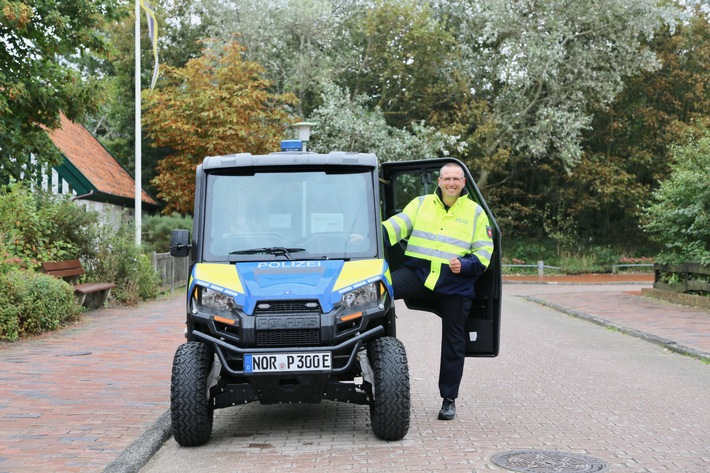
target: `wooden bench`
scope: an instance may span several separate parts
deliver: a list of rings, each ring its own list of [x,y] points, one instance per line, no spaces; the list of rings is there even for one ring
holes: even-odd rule
[[[103,306],[110,294],[111,289],[117,286],[116,284],[107,282],[93,283],[78,283],[79,277],[85,274],[85,271],[78,259],[71,260],[41,263],[42,271],[47,274],[64,280],[73,285],[75,293],[75,299],[78,304],[90,309],[95,309]]]

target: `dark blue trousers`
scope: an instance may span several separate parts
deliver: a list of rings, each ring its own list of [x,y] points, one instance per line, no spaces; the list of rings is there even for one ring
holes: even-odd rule
[[[458,295],[449,295],[436,293],[425,287],[422,280],[412,268],[403,267],[392,274],[395,299],[407,299],[411,298],[428,299],[433,299],[437,301],[442,321],[441,351],[439,377],[439,390],[442,398],[457,399],[464,368],[466,339],[465,330],[465,323],[469,313],[472,302],[471,298]]]

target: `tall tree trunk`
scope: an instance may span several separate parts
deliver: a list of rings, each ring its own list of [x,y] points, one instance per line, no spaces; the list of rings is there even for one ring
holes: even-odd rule
[[[482,170],[481,170],[477,181],[476,184],[480,191],[486,187],[487,183],[490,173],[490,171],[484,169]]]

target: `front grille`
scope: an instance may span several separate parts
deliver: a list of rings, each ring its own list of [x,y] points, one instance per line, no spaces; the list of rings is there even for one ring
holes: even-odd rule
[[[317,346],[320,342],[319,330],[279,330],[257,331],[257,347],[273,347],[296,346]]]
[[[282,301],[259,301],[256,305],[254,313],[255,315],[259,315],[283,313],[293,313],[297,312],[302,313],[321,313],[321,308],[319,302],[316,300],[286,300]]]

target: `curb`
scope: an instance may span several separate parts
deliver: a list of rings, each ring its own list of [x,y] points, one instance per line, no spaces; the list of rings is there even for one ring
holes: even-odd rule
[[[685,293],[681,293],[655,288],[644,288],[641,295],[676,304],[692,307],[710,310],[710,298],[698,295]]]
[[[146,430],[139,438],[135,440],[113,461],[102,471],[105,473],[137,473],[143,467],[171,436],[171,421],[170,410],[167,410],[157,419],[155,423]]]
[[[588,314],[574,310],[531,296],[526,296],[525,299],[532,302],[549,307],[558,311],[580,319],[588,321],[604,327],[612,329],[620,332],[661,346],[671,351],[698,359],[702,361],[710,363],[710,353],[702,351],[683,345],[671,340],[644,332],[619,325],[607,320]]]

